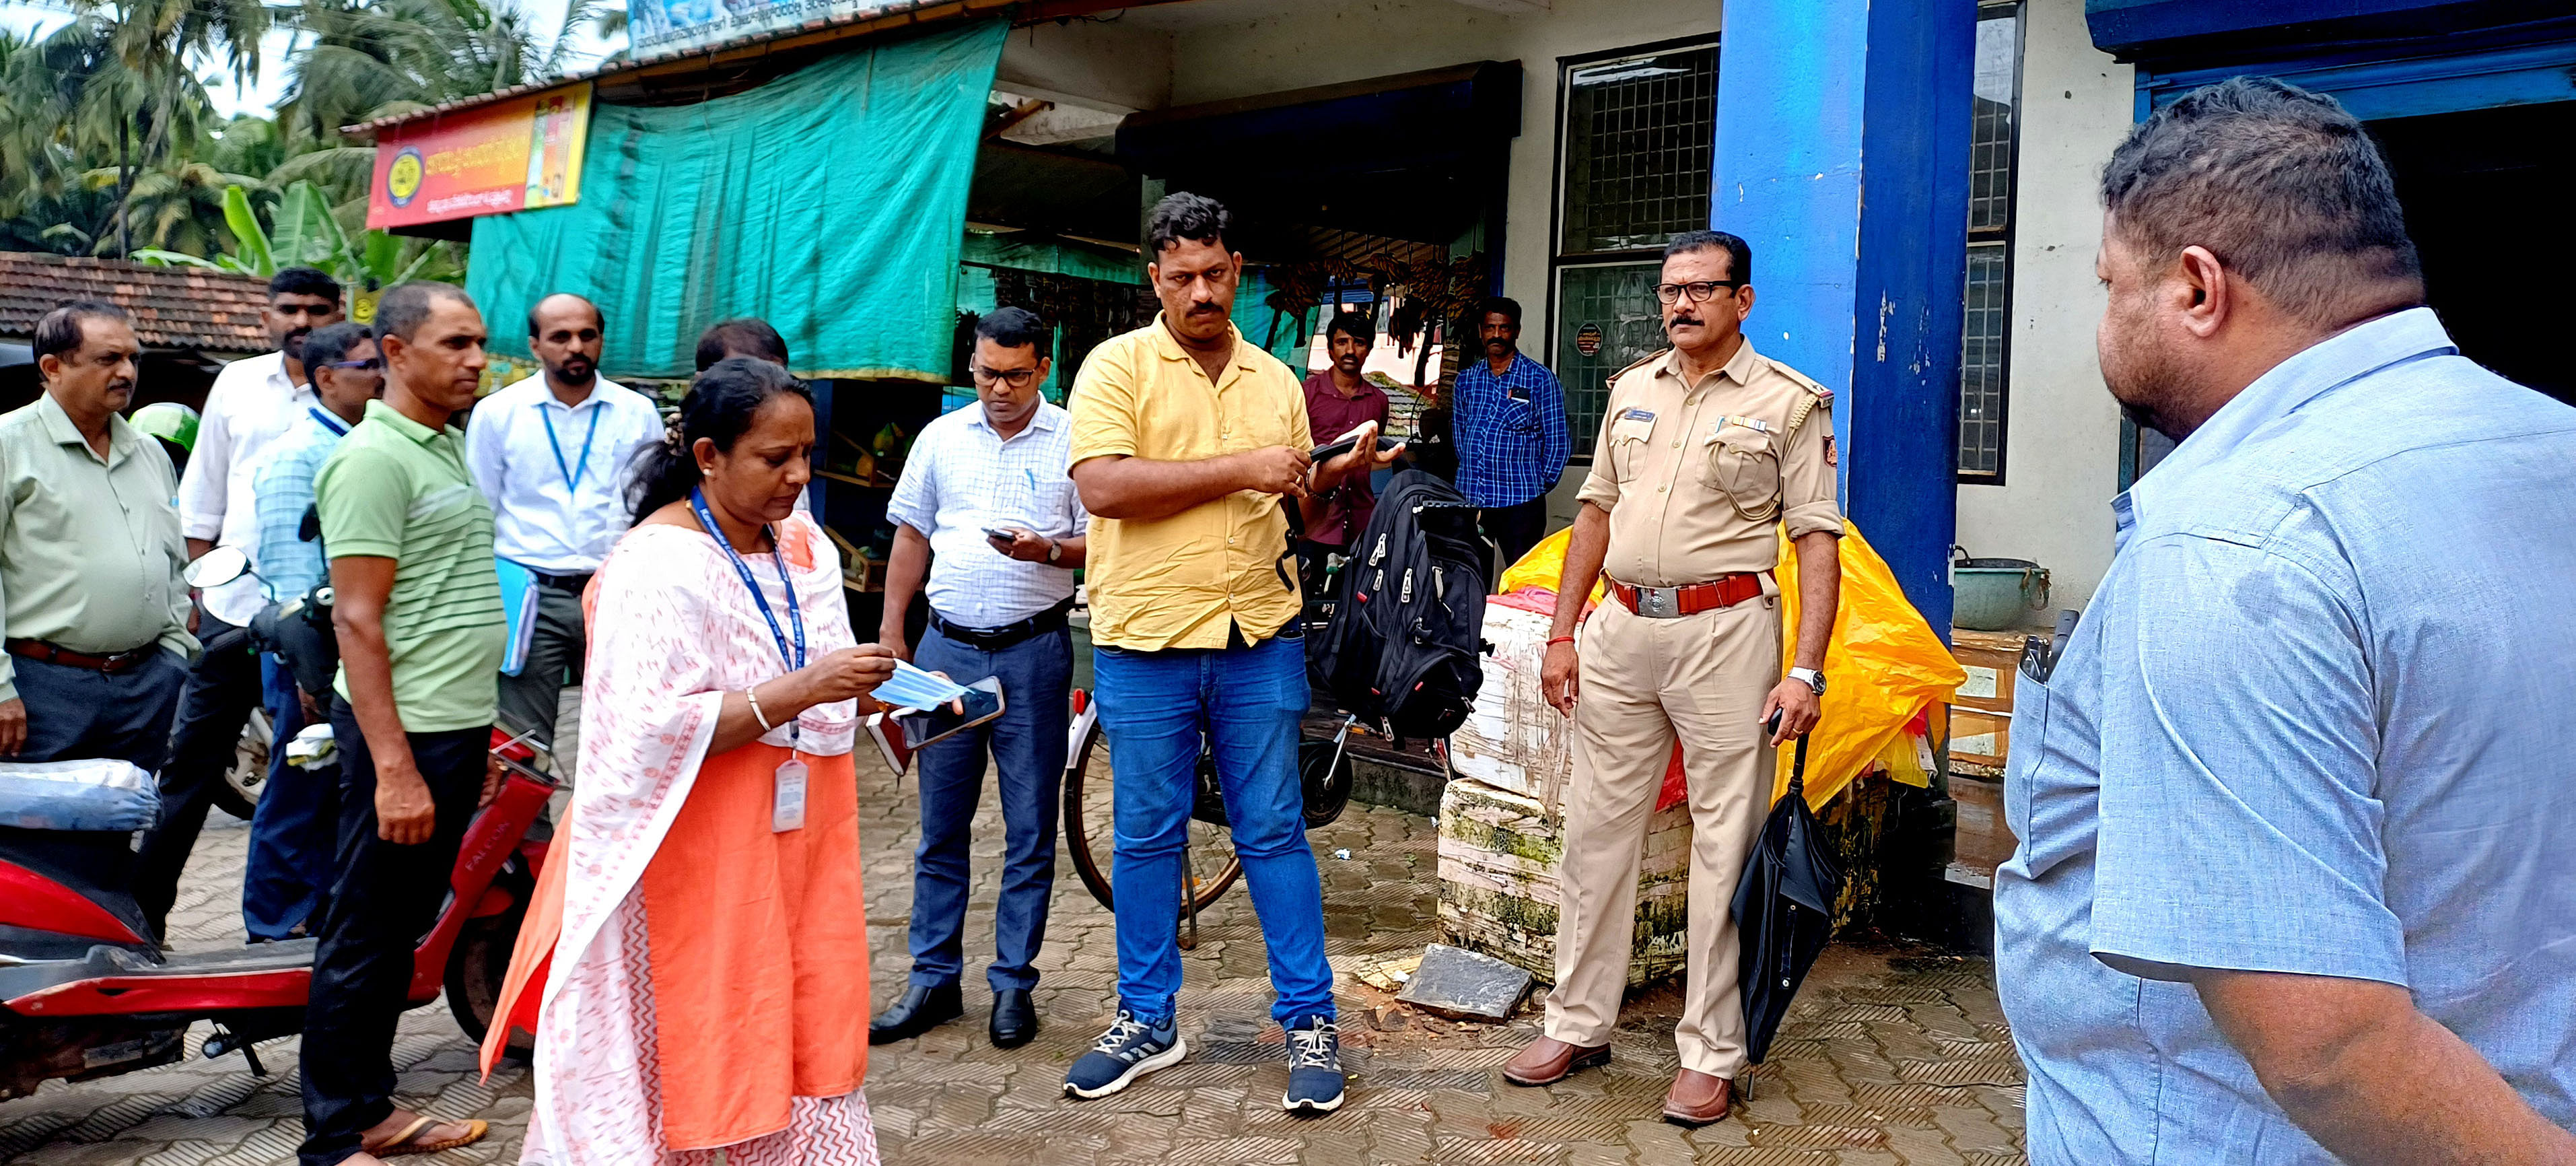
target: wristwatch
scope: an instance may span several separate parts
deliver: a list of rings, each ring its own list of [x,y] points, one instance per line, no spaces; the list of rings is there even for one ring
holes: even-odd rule
[[[1046,561],[1051,564],[1059,563],[1061,555],[1061,541],[1050,538],[1049,543],[1049,548]]]
[[[1787,672],[1788,677],[1809,686],[1817,696],[1821,696],[1826,692],[1827,682],[1823,674],[1818,670],[1803,668],[1792,668]]]

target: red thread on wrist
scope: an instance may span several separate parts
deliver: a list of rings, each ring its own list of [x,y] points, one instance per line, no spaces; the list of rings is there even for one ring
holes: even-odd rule
[[[1576,637],[1572,636],[1553,637],[1546,641],[1546,646],[1551,647],[1560,643],[1572,643],[1576,642]]]

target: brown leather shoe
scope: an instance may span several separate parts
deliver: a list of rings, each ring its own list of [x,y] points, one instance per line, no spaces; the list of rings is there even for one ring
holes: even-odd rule
[[[1546,1086],[1561,1080],[1577,1069],[1608,1064],[1610,1057],[1609,1046],[1580,1047],[1543,1036],[1524,1049],[1505,1065],[1503,1072],[1508,1082],[1523,1086]]]
[[[1732,1082],[1728,1079],[1683,1068],[1678,1073],[1666,1100],[1663,1113],[1667,1121],[1684,1126],[1704,1126],[1724,1119],[1730,1111]]]

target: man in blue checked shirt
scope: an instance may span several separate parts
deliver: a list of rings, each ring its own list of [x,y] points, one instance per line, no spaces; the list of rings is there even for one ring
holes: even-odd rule
[[[2115,504],[2116,557],[2081,618],[2023,653],[2005,806],[2018,849],[1994,878],[1998,990],[2028,1074],[2027,1146],[2036,1164],[2576,1163],[2576,735],[2566,663],[2576,657],[2575,410],[2492,374],[2461,353],[2432,309],[2390,172],[2363,125],[2333,100],[2266,78],[2237,78],[2184,96],[2133,130],[2103,170],[2101,370],[2127,414],[2180,444]]]
[[[1545,536],[1547,495],[1557,484],[1571,453],[1561,385],[1551,370],[1517,352],[1523,310],[1516,300],[1494,296],[1483,302],[1478,325],[1484,361],[1460,368],[1454,388],[1454,434],[1459,466],[1456,484],[1481,509],[1481,529],[1499,546],[1504,566],[1517,561]]]
[[[282,603],[303,596],[327,577],[327,560],[317,537],[308,537],[307,519],[315,500],[314,476],[343,434],[363,417],[366,404],[383,393],[383,375],[377,347],[366,325],[342,322],[314,330],[305,340],[303,368],[317,400],[263,454],[254,474],[257,562],[271,603]],[[270,694],[296,693],[292,702],[275,702],[269,710],[273,729],[269,777],[254,812],[242,893],[246,933],[255,941],[287,939],[299,933],[329,883],[336,843],[337,779],[335,771],[309,772],[286,762],[287,744],[306,724],[320,721],[324,711],[294,679],[285,661],[270,653],[261,660]]]
[[[970,824],[979,804],[989,754],[997,779],[1005,836],[1004,873],[996,907],[996,955],[986,974],[994,998],[988,1032],[995,1047],[1016,1048],[1034,1038],[1039,1025],[1032,1001],[1055,869],[1056,813],[1068,729],[1072,660],[1067,615],[1073,603],[1074,571],[1085,564],[1088,516],[1067,473],[1072,428],[1066,411],[1039,395],[1050,365],[1047,327],[1032,312],[1005,306],[978,322],[970,368],[979,402],[931,421],[915,440],[887,512],[896,527],[878,641],[921,666],[964,682],[998,676],[1006,701],[1002,717],[927,746],[918,755],[922,825],[909,936],[913,964],[906,992],[870,1025],[871,1043],[907,1040],[962,1014],[963,932],[969,889]],[[926,575],[930,626],[916,650],[906,647],[906,614]]]

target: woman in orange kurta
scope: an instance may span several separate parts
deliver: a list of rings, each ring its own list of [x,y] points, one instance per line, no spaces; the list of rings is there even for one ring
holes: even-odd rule
[[[735,358],[701,373],[683,404],[680,433],[638,466],[638,524],[608,558],[592,584],[579,783],[515,955],[501,1014],[543,981],[536,1023],[536,1101],[522,1162],[570,1166],[714,1162],[720,1150],[729,1166],[876,1166],[876,1148],[861,1086],[867,1060],[868,964],[851,752],[864,695],[893,671],[892,654],[851,634],[834,547],[792,503],[807,481],[815,430],[811,398],[777,366]]]

